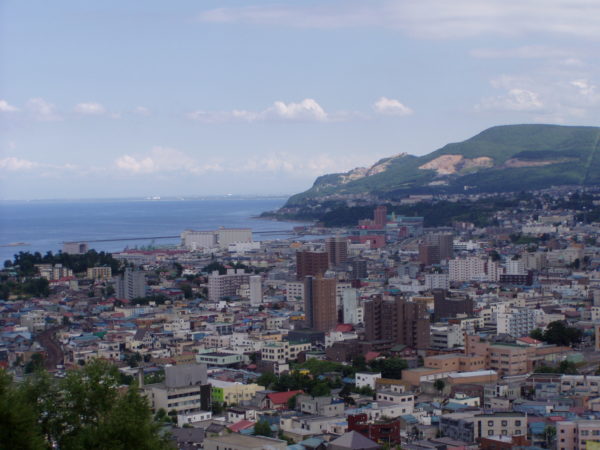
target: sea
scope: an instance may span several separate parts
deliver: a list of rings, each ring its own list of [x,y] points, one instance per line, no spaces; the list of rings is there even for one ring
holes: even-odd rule
[[[293,227],[303,224],[298,222],[284,222],[257,218],[262,212],[276,210],[285,203],[287,197],[262,197],[250,198],[225,196],[219,197],[186,199],[182,198],[162,199],[85,200],[39,201],[18,202],[0,201],[0,262],[10,259],[20,251],[45,253],[49,251],[56,252],[62,249],[62,243],[67,241],[83,241],[89,243],[89,247],[99,251],[115,252],[128,248],[139,248],[171,246],[180,244],[179,234],[186,229],[211,230],[221,227],[230,228],[252,228],[255,240],[269,240],[290,238]]]

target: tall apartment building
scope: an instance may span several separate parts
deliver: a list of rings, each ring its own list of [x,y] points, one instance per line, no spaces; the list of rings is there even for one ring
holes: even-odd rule
[[[217,301],[224,297],[235,295],[242,284],[249,284],[249,275],[245,273],[243,269],[228,269],[226,274],[220,275],[218,271],[213,271],[211,275],[208,276],[208,296],[210,301]]]
[[[467,296],[462,296],[448,297],[448,291],[440,289],[436,289],[432,291],[434,299],[434,320],[438,321],[443,318],[451,318],[455,317],[459,314],[465,314],[469,316],[473,315],[473,300]]]
[[[336,236],[332,237],[328,237],[325,243],[326,247],[326,251],[328,255],[328,262],[330,267],[335,267],[347,262],[347,255],[348,251],[347,238],[340,236]]]
[[[344,323],[349,324],[355,324],[359,323],[359,317],[358,313],[359,305],[359,297],[357,289],[345,289],[342,294],[343,321]]]
[[[387,210],[386,206],[382,205],[375,207],[374,214],[374,225],[380,228],[386,227],[385,226],[387,222]]]
[[[146,278],[144,272],[131,269],[132,268],[126,268],[124,274],[116,279],[116,292],[117,298],[131,300],[137,298],[145,297],[147,292]]]
[[[454,249],[454,235],[451,233],[437,233],[426,235],[423,243],[436,246],[439,248],[439,254],[440,260],[447,260],[453,257]]]
[[[424,243],[420,243],[418,247],[419,257],[419,261],[421,264],[428,265],[440,264],[440,258],[439,247],[436,245]]]
[[[368,274],[367,269],[367,260],[358,259],[357,260],[353,260],[349,262],[350,268],[351,268],[350,275],[350,279],[353,280],[367,278]]]
[[[451,281],[464,282],[472,280],[487,280],[486,267],[486,261],[478,257],[469,257],[465,258],[450,259],[448,267],[449,271],[449,280]]]
[[[511,308],[509,311],[497,313],[496,318],[497,334],[507,334],[516,337],[528,336],[532,330],[536,328],[536,315],[534,310],[527,308]]]
[[[321,252],[300,251],[296,253],[296,272],[298,280],[304,280],[304,277],[309,276],[322,276],[329,269],[329,260],[328,253]]]
[[[336,327],[337,323],[336,290],[336,279],[326,279],[319,277],[306,276],[305,281],[305,286],[304,290],[305,300],[305,320],[307,327],[314,330],[327,332]]]
[[[388,300],[378,297],[364,302],[365,340],[370,341],[389,341],[399,344],[403,344],[415,348],[427,348],[430,344],[430,323],[426,308],[423,303],[410,302],[403,298],[398,297]]]
[[[260,275],[250,275],[249,278],[250,302],[253,305],[259,305],[262,301],[263,297],[262,286],[262,279]]]

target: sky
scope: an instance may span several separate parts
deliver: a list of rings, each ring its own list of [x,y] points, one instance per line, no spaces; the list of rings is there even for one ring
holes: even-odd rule
[[[462,141],[494,125],[518,123],[550,123],[572,125],[597,125],[600,114],[600,58],[600,2],[594,0],[404,0],[184,1],[157,1],[5,0],[0,3],[0,199],[93,198],[152,196],[257,195],[288,195],[308,189],[317,176],[371,165],[381,158],[404,152],[422,156],[450,142]]]

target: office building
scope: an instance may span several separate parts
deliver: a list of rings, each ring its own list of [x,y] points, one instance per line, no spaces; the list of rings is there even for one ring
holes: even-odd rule
[[[447,260],[453,257],[453,247],[454,235],[450,233],[437,233],[426,235],[424,243],[427,244],[437,246],[439,249],[439,254],[440,260]]]
[[[319,277],[306,276],[305,281],[305,322],[307,327],[314,330],[327,332],[336,327],[337,323],[336,290],[336,279],[326,279]]]
[[[323,276],[329,267],[329,260],[328,253],[321,252],[300,251],[296,253],[296,268],[297,278],[303,281],[305,276]]]
[[[410,302],[403,298],[397,297],[388,300],[378,297],[364,302],[365,340],[370,341],[390,341],[397,344],[403,344],[413,348],[427,348],[430,344],[430,323],[426,308],[423,303]]]

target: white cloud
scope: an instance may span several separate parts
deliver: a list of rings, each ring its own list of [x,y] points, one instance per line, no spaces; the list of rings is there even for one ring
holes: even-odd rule
[[[269,107],[261,111],[236,110],[228,111],[207,111],[199,110],[189,113],[188,117],[194,120],[208,123],[223,122],[235,120],[251,122],[265,120],[315,121],[324,122],[330,120],[338,120],[342,117],[342,113],[337,113],[333,115],[328,114],[316,100],[307,98],[297,103],[294,102],[286,103],[282,101],[276,101]]]
[[[7,157],[0,160],[0,170],[13,171],[18,171],[29,170],[37,166],[38,164],[32,161],[27,160],[15,157]]]
[[[390,99],[386,97],[382,97],[373,104],[373,108],[377,113],[387,115],[392,115],[405,116],[413,114],[413,110],[403,104],[398,100],[394,99]]]
[[[569,50],[539,45],[532,45],[530,46],[524,46],[513,48],[506,48],[502,49],[492,48],[483,48],[475,49],[470,52],[471,56],[478,58],[489,59],[564,59],[572,62],[576,60],[573,57],[573,51]]]
[[[55,109],[54,105],[48,102],[42,98],[31,98],[26,104],[26,108],[29,112],[36,120],[45,121],[49,121],[60,120],[61,118],[57,113]]]
[[[341,157],[324,154],[310,155],[281,152],[268,154],[264,156],[252,156],[247,158],[231,157],[216,157],[207,161],[203,157],[201,161],[187,153],[176,149],[165,147],[155,147],[146,154],[131,155],[127,154],[119,157],[115,160],[114,165],[119,171],[133,175],[170,175],[174,176],[189,175],[200,175],[210,173],[227,173],[232,175],[244,173],[287,174],[291,176],[308,178],[332,172],[346,171],[355,167],[373,163],[374,154],[348,155]]]
[[[542,109],[544,105],[540,98],[539,94],[535,92],[523,89],[514,88],[508,90],[505,94],[493,97],[489,97],[482,100],[476,109],[485,110],[508,111],[538,111]]]
[[[15,112],[19,109],[11,105],[5,100],[0,99],[0,112]]]
[[[151,113],[150,109],[147,108],[143,106],[138,106],[134,109],[134,113],[143,116],[149,116]]]
[[[172,148],[164,147],[154,147],[148,154],[135,156],[127,155],[121,156],[115,160],[115,164],[118,169],[122,171],[134,174],[149,174],[158,173],[181,172],[200,173],[210,170],[214,171],[219,170],[218,165],[212,163],[200,164],[184,152]]]
[[[98,103],[92,102],[86,102],[75,105],[74,110],[76,113],[84,115],[102,115],[107,112],[104,106]]]
[[[600,28],[597,24],[600,13],[600,3],[596,0],[485,0],[456,0],[451,2],[444,0],[401,1],[397,0],[371,0],[368,4],[355,0],[337,0],[324,5],[318,2],[313,6],[299,6],[292,4],[216,8],[202,12],[198,17],[198,21],[218,23],[241,23],[309,28],[333,29],[347,27],[383,27],[397,30],[406,34],[426,38],[464,38],[483,35],[510,36],[542,33],[600,39]]]

